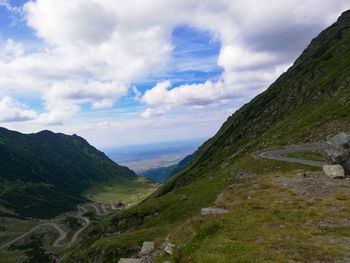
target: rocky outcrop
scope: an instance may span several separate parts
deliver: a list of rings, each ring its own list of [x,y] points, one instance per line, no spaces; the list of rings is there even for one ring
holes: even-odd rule
[[[325,157],[330,164],[337,164],[341,165],[344,169],[346,175],[350,175],[350,134],[347,134],[343,132],[331,138],[327,143],[326,148],[324,152]]]
[[[143,242],[142,248],[139,254],[139,256],[143,256],[148,255],[152,253],[154,249],[154,242]]]
[[[338,179],[345,178],[345,173],[343,167],[340,165],[325,165],[323,166],[323,170],[325,174],[325,175],[333,179]]]
[[[122,258],[117,262],[120,263],[140,263],[142,262],[140,258]]]
[[[220,208],[212,208],[208,207],[210,208],[203,208],[201,209],[201,213],[202,215],[217,214],[225,214],[229,212],[228,210]]]

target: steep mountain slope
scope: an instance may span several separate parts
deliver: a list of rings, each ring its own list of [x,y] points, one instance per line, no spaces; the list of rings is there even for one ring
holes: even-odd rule
[[[24,134],[0,128],[0,205],[20,215],[30,217],[50,217],[73,208],[76,204],[85,200],[82,196],[83,191],[89,188],[92,182],[100,182],[115,177],[124,180],[132,179],[136,177],[135,173],[127,168],[117,165],[104,154],[93,147],[84,139],[76,135],[69,136],[48,131],[42,131],[36,134]]]
[[[195,179],[194,175],[204,168],[208,169],[211,165],[216,166],[218,161],[224,162],[229,160],[242,149],[247,150],[252,147],[256,150],[271,146],[321,141],[340,130],[348,129],[350,114],[350,39],[350,10],[343,13],[337,22],[322,32],[310,44],[287,72],[283,74],[266,90],[236,112],[224,123],[216,135],[203,144],[199,149],[194,162],[199,165],[193,165],[193,169],[180,178],[180,176],[171,182],[172,186],[165,187],[159,191],[167,191],[176,185],[180,186],[188,183]]]
[[[149,169],[140,173],[141,176],[144,177],[148,178],[154,181],[155,182],[163,183],[164,182],[175,175],[183,170],[188,167],[195,157],[195,153],[192,154],[187,156],[177,164],[166,167],[162,167]]]
[[[350,242],[349,225],[341,220],[348,216],[349,210],[345,208],[349,204],[350,196],[345,194],[350,190],[348,185],[342,184],[327,195],[322,195],[329,185],[316,181],[310,188],[315,199],[310,199],[308,185],[303,185],[320,175],[315,173],[304,181],[299,169],[307,169],[311,173],[319,168],[285,162],[268,160],[260,158],[257,152],[298,143],[321,142],[340,131],[350,131],[350,10],[341,15],[338,21],[322,32],[310,44],[296,61],[293,66],[265,91],[228,118],[216,135],[201,146],[190,166],[169,180],[150,198],[141,204],[102,223],[90,231],[67,262],[85,262],[87,254],[92,262],[117,262],[119,257],[136,256],[143,241],[155,240],[159,252],[166,237],[177,246],[173,256],[162,256],[161,252],[154,256],[157,263],[167,260],[174,262],[348,262],[346,251]],[[224,215],[201,215],[201,207],[218,206],[228,209],[228,213]],[[293,192],[285,188],[290,185],[304,187]],[[222,191],[221,200],[213,202]],[[188,198],[181,198],[184,194]],[[309,172],[305,172],[306,178]]]

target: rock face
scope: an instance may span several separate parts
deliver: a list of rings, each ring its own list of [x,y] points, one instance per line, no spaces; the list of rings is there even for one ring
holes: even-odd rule
[[[154,248],[154,242],[143,242],[142,248],[139,254],[139,256],[149,255],[149,254],[153,252]]]
[[[339,164],[344,168],[345,172],[345,174],[350,175],[350,134],[343,133],[339,133],[339,134],[331,138],[327,143],[327,145],[325,151],[325,156],[328,162],[332,164]]]
[[[122,258],[117,262],[120,263],[140,263],[142,262],[140,258]]]
[[[342,166],[338,164],[339,165],[325,165],[323,166],[323,170],[326,176],[327,176],[334,179],[339,178],[345,178],[345,174],[344,170]]]
[[[201,213],[202,215],[217,214],[225,214],[229,212],[230,211],[220,208],[203,208],[201,209]]]

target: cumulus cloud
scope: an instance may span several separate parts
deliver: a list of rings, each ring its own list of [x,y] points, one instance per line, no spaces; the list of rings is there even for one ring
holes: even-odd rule
[[[45,0],[28,1],[21,11],[27,24],[43,42],[42,47],[31,53],[20,43],[10,40],[0,43],[0,96],[17,93],[34,95],[44,100],[46,112],[36,116],[38,121],[44,123],[59,123],[68,119],[80,112],[80,104],[89,103],[92,110],[112,107],[118,99],[133,93],[147,107],[141,116],[148,117],[158,115],[183,107],[187,109],[199,108],[224,104],[236,98],[249,98],[264,89],[284,70],[291,64],[301,50],[315,34],[335,20],[341,11],[350,8],[349,0],[326,0],[321,2],[317,0],[290,0],[286,1],[274,0],[262,3],[258,0],[233,1],[229,0],[177,0],[172,1],[150,0],[135,0],[127,4],[122,0],[73,0],[67,1]],[[160,82],[142,95],[130,84],[166,68],[174,48],[171,42],[171,32],[178,25],[185,25],[210,32],[213,38],[221,42],[221,49],[216,63],[225,70],[218,81],[209,80],[188,85],[172,86],[169,81]],[[14,10],[6,0],[0,0],[0,5],[6,6],[10,10]]]
[[[36,112],[32,110],[26,109],[26,107],[17,101],[10,97],[7,96],[0,99],[0,121],[3,122],[27,121],[37,118],[37,116]]]
[[[350,6],[346,1],[325,1],[321,3],[312,0],[308,1],[293,0],[289,1],[270,1],[262,5],[260,1],[250,0],[246,1],[215,1],[215,4],[203,1],[197,7],[198,12],[193,12],[191,18],[186,18],[188,23],[204,30],[210,30],[215,38],[219,38],[221,42],[221,49],[216,63],[225,69],[219,81],[214,82],[210,81],[173,87],[169,81],[159,83],[145,93],[141,100],[149,106],[141,115],[147,118],[153,115],[159,115],[173,109],[185,108],[202,108],[203,106],[224,104],[237,98],[244,98],[244,102],[263,90],[291,65],[294,60],[311,39],[321,30],[335,20],[341,10]],[[323,12],[326,7],[327,13]]]
[[[154,87],[146,92],[142,98],[142,101],[151,106],[156,108],[147,108],[142,114],[143,117],[147,118],[154,115],[159,115],[177,107],[194,108],[200,108],[206,105],[218,105],[229,101],[231,94],[228,89],[225,89],[224,83],[220,81],[217,82],[207,81],[201,84],[182,85],[172,89],[170,81],[164,81],[159,83]]]
[[[22,45],[21,43],[17,43],[12,39],[7,39],[7,41],[0,46],[0,60],[6,62],[10,62],[10,61],[23,55],[24,54],[24,50]]]

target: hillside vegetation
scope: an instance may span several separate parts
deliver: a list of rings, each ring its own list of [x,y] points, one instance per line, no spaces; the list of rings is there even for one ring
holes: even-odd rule
[[[94,148],[84,139],[76,135],[71,136],[44,131],[34,134],[23,134],[0,127],[0,205],[20,216],[31,217],[49,218],[74,208],[78,203],[86,201],[82,194],[86,190],[94,183],[113,178],[122,181],[136,179],[136,174],[127,168],[116,164],[103,153]]]
[[[332,25],[315,38],[287,72],[283,74],[265,91],[232,115],[215,135],[200,147],[191,165],[171,179],[146,201],[101,223],[89,232],[83,242],[77,246],[67,262],[86,262],[87,256],[91,262],[117,262],[120,257],[136,256],[143,241],[155,241],[156,248],[162,251],[161,246],[167,235],[177,248],[172,256],[160,253],[153,255],[156,262],[221,262],[349,262],[348,251],[350,243],[349,211],[350,189],[348,180],[329,181],[314,167],[259,158],[258,152],[293,144],[320,142],[341,131],[350,132],[350,11],[347,11]],[[201,216],[201,208],[210,206],[220,207],[229,210],[226,215]],[[223,199],[214,203],[219,193],[223,193]]]

